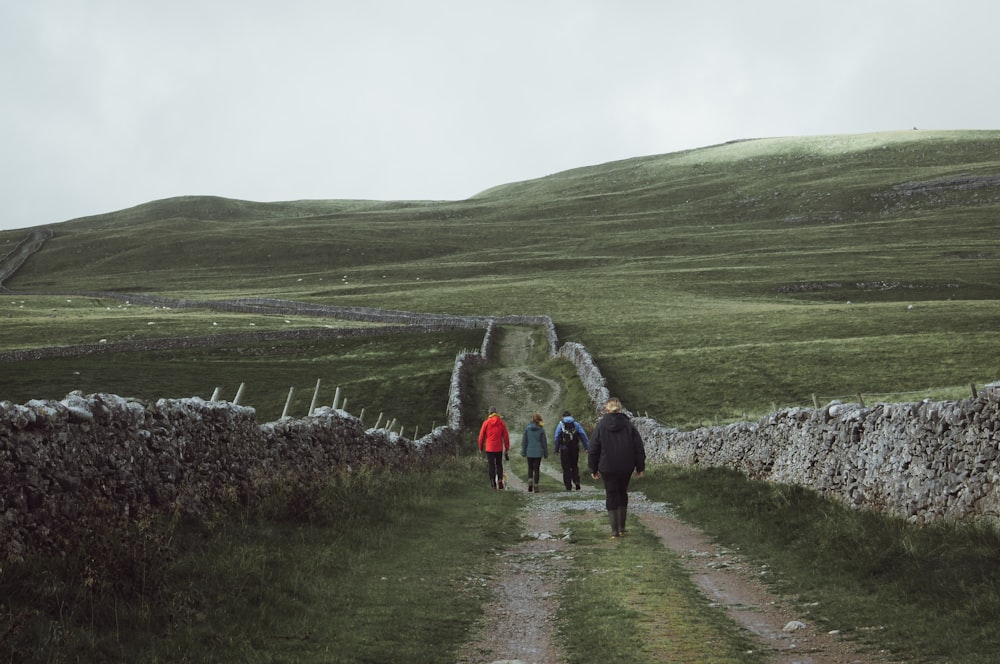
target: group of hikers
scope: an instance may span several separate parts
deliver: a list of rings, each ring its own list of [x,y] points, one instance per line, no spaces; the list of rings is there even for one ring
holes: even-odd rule
[[[587,465],[593,479],[603,479],[611,528],[612,538],[618,538],[626,533],[625,525],[627,513],[629,484],[633,475],[641,477],[645,469],[645,452],[643,440],[628,416],[624,413],[620,400],[613,397],[606,402],[603,413],[589,438],[584,428],[568,411],[564,412],[554,431],[554,453],[559,456],[562,469],[562,481],[567,491],[581,489],[579,468],[580,444],[587,453]],[[495,407],[490,407],[488,416],[482,423],[478,438],[479,450],[487,456],[489,481],[494,490],[505,490],[504,460],[509,461],[510,435],[506,424]],[[526,458],[528,466],[528,492],[538,493],[540,489],[540,467],[542,459],[548,457],[548,441],[541,414],[535,413],[522,433],[521,456]]]

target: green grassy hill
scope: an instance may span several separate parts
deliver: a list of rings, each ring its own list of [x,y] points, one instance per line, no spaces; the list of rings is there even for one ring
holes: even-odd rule
[[[500,185],[465,201],[304,201],[261,203],[204,197],[175,198],[54,225],[55,237],[6,285],[19,294],[108,290],[202,298],[258,295],[329,303],[463,314],[550,314],[563,339],[586,343],[627,407],[682,427],[755,416],[780,406],[812,403],[812,398],[912,399],[967,391],[969,384],[997,380],[1000,370],[1000,131],[914,132],[752,140],[580,168],[534,180]],[[23,232],[2,232],[0,254],[14,246]]]

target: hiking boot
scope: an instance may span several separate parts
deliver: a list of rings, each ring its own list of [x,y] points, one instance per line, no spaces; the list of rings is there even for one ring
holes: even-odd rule
[[[530,482],[528,485],[527,491],[529,492],[533,492],[533,486]]]
[[[575,487],[576,490],[581,490],[581,485],[579,484],[578,483]],[[568,491],[568,488],[567,489]]]
[[[502,480],[498,481],[498,488],[499,490],[503,490],[504,488],[504,484]]]

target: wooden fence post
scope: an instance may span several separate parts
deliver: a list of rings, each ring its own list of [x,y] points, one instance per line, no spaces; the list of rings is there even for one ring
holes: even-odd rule
[[[282,419],[287,417],[290,406],[291,401],[294,393],[294,387],[290,387],[284,408],[281,417]]]
[[[321,383],[321,379],[317,379],[313,397],[310,406],[308,413],[310,416],[314,414],[319,392]]]
[[[234,405],[240,405],[244,394],[245,387],[245,383],[241,383],[239,387],[236,395],[233,402]]]
[[[221,391],[221,387],[216,387],[214,390],[210,399],[211,402],[215,402],[219,399]]]
[[[335,395],[333,400],[332,409],[338,409],[338,404],[340,400],[340,396],[341,392],[340,386],[338,386],[335,391]]]
[[[978,397],[978,392],[975,383],[971,383],[971,388],[972,398],[974,399]]]

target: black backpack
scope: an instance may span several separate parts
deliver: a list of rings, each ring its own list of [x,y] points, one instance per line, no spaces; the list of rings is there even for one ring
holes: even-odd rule
[[[579,434],[575,422],[571,423],[562,422],[562,425],[558,441],[561,446],[569,447],[571,448],[577,446],[579,442]]]

